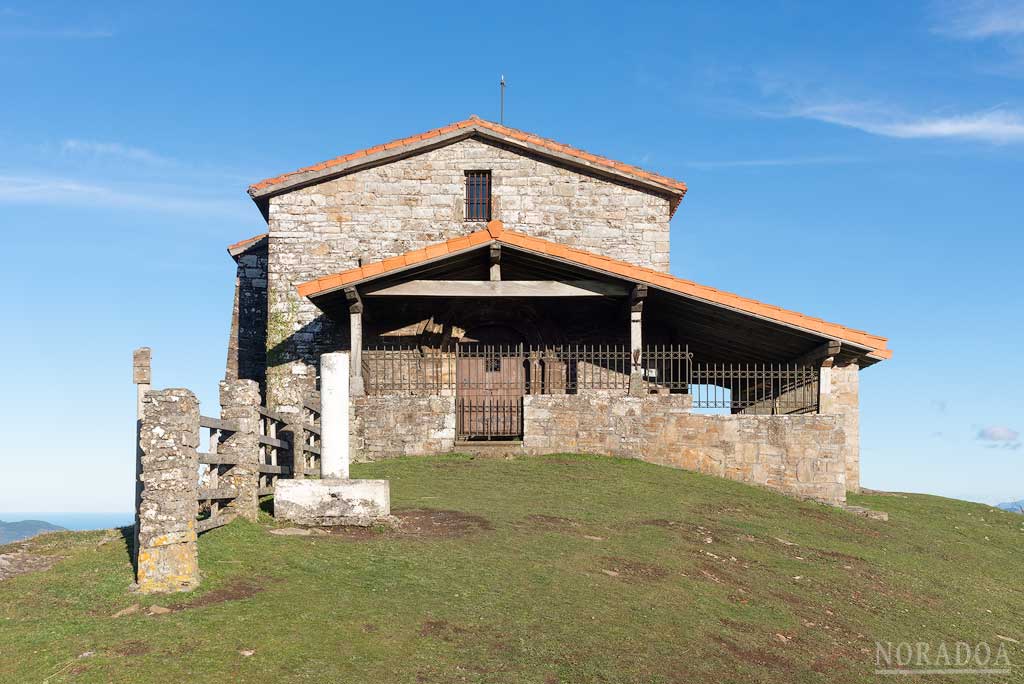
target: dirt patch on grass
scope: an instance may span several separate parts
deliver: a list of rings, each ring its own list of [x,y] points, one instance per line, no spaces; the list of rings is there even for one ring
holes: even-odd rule
[[[670,574],[668,570],[659,566],[617,557],[604,557],[600,559],[600,572],[630,582],[641,582],[661,580]]]
[[[450,642],[454,641],[463,635],[467,634],[469,630],[444,620],[437,620],[427,619],[421,626],[418,634],[422,637],[430,637],[437,638],[443,641]]]
[[[423,509],[412,509],[393,513],[400,522],[396,534],[403,536],[426,538],[452,538],[465,536],[473,533],[492,530],[493,526],[489,520],[481,516],[453,510]]]
[[[665,528],[677,528],[683,525],[682,522],[664,519],[649,519],[640,521],[636,524],[643,526],[651,526]]]
[[[262,591],[263,587],[248,580],[240,579],[234,579],[224,586],[206,593],[191,602],[174,604],[168,607],[174,612],[205,607],[222,603],[250,598]]]
[[[139,640],[131,640],[123,643],[113,649],[113,652],[117,655],[125,657],[137,657],[147,655],[153,650],[146,642]]]
[[[538,514],[533,514],[525,517],[522,522],[525,526],[532,527],[552,529],[566,529],[579,527],[581,523],[573,519],[557,516]]]
[[[716,635],[709,637],[726,652],[741,662],[756,665],[789,670],[793,667],[793,663],[788,659],[780,655],[764,649],[744,647],[726,638]]]
[[[22,574],[47,570],[61,560],[61,556],[46,556],[33,554],[22,551],[17,552],[0,554],[0,581]]]

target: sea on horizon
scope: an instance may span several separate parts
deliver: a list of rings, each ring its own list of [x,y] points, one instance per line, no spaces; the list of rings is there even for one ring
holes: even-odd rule
[[[17,522],[25,520],[37,520],[47,522],[74,531],[105,529],[127,526],[133,524],[135,516],[131,513],[98,512],[0,512],[0,521],[7,522]]]

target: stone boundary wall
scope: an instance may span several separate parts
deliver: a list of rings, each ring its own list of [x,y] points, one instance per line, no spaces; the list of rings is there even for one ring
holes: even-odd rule
[[[452,451],[455,443],[455,398],[451,396],[407,396],[390,395],[353,397],[351,405],[351,460],[356,461],[374,461],[393,456],[438,454]]]
[[[199,584],[199,576],[196,541],[198,447],[199,443],[199,403],[190,391],[183,389],[148,390],[142,400],[142,416],[139,432],[140,483],[141,489],[137,520],[136,584],[140,592],[149,593],[191,590]]]
[[[652,463],[707,473],[730,479],[765,486],[787,494],[834,504],[845,504],[845,437],[840,416],[820,415],[755,416],[751,415],[706,415],[690,413],[691,398],[686,395],[635,397],[594,394],[586,395],[533,395],[524,398],[524,440],[522,450],[535,455],[558,452],[583,452],[638,459]]]

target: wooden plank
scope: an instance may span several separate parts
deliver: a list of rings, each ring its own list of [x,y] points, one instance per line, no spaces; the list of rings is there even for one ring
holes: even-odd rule
[[[317,413],[321,413],[321,402],[312,400],[306,398],[303,402],[303,406],[308,409]]]
[[[257,408],[261,415],[267,418],[286,424],[290,422],[286,416],[279,414],[268,409],[265,407],[261,406]]]
[[[200,427],[229,432],[235,432],[236,430],[234,423],[228,422],[217,418],[200,415]]]
[[[627,288],[617,284],[593,280],[558,281],[554,280],[517,280],[491,281],[455,280],[413,280],[370,292],[366,292],[365,296],[410,296],[433,297],[580,297],[625,296],[628,292]]]
[[[196,528],[197,534],[201,533],[226,525],[235,519],[236,514],[226,513],[222,513],[196,522]]]
[[[234,499],[239,495],[237,489],[226,487],[219,488],[198,488],[197,500],[213,500]]]
[[[288,474],[292,471],[289,466],[265,464],[261,464],[257,467],[260,473],[280,474]]]
[[[307,424],[303,424],[303,429],[308,432],[312,433],[316,435],[321,435],[321,431],[320,427],[306,423]]]
[[[288,448],[288,443],[282,440],[267,436],[263,435],[259,435],[259,443],[265,445],[271,446],[277,448]]]
[[[227,455],[217,454],[202,452],[198,452],[200,464],[213,465],[238,465],[238,458]]]
[[[312,445],[303,445],[302,449],[306,452],[318,455],[320,455],[321,451],[320,447]]]

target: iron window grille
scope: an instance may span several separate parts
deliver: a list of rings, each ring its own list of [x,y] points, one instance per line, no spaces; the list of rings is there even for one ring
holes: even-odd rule
[[[491,171],[466,171],[466,198],[465,217],[466,221],[481,221],[485,222],[491,220]]]

